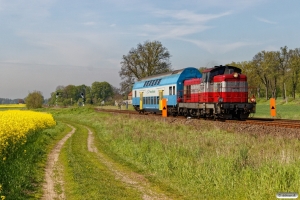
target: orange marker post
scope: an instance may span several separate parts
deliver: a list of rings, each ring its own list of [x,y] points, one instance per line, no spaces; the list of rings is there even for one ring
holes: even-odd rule
[[[167,117],[167,102],[165,98],[163,99],[162,100],[162,117]]]
[[[276,107],[275,98],[270,98],[270,113],[272,117],[275,117],[276,115]]]

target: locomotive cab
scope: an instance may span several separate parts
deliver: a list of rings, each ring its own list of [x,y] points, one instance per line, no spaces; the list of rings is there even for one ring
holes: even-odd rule
[[[231,66],[216,66],[216,67],[204,70],[201,78],[188,80],[185,80],[184,85],[184,96],[183,103],[178,106],[183,108],[179,108],[179,113],[183,113],[185,115],[189,115],[197,117],[204,117],[221,118],[230,119],[234,118],[243,119],[247,118],[249,114],[255,112],[255,103],[252,102],[248,103],[248,88],[246,75],[242,74],[239,68]]]

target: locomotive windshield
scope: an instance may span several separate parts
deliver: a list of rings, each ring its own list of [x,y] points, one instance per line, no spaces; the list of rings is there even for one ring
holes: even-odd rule
[[[228,66],[215,66],[215,67],[204,71],[203,74],[202,78],[203,82],[210,82],[214,76],[226,74],[232,74],[236,72],[236,73],[241,74],[241,69],[237,68],[238,67]]]

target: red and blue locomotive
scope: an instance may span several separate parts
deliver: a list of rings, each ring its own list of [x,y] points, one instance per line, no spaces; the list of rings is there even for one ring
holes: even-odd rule
[[[234,118],[243,119],[248,118],[250,113],[255,113],[256,103],[254,97],[248,98],[248,87],[246,75],[241,73],[241,69],[231,66],[216,66],[216,67],[204,70],[202,74],[202,78],[196,78],[184,81],[184,85],[183,96],[179,96],[178,101],[178,114],[187,116],[202,117],[219,118],[230,119]]]

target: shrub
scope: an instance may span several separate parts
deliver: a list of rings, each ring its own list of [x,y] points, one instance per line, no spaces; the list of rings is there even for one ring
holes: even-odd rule
[[[35,91],[33,92],[28,94],[28,95],[25,100],[26,104],[26,107],[29,109],[41,108],[44,101],[44,98],[41,92],[39,91]]]

